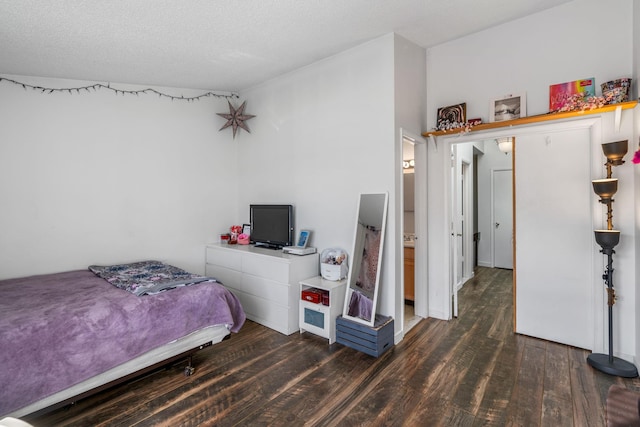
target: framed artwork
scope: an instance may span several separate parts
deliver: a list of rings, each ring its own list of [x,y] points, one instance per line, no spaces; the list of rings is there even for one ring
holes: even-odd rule
[[[495,122],[517,119],[517,118],[526,117],[526,93],[513,94],[509,94],[494,100],[490,101],[490,105],[489,122]]]
[[[245,234],[250,235],[251,229],[251,225],[249,224],[243,224],[242,233]]]
[[[458,104],[446,107],[439,108],[437,112],[437,130],[446,130],[462,126],[466,121],[466,103]]]
[[[584,101],[590,97],[595,97],[595,78],[588,78],[564,83],[551,85],[549,88],[549,112],[555,112],[563,110],[573,110],[576,103],[580,101]]]

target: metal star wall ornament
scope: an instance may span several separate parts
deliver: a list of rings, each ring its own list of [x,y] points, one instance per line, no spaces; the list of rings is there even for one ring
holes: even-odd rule
[[[220,129],[220,131],[231,126],[233,130],[233,137],[234,139],[239,127],[245,130],[250,133],[249,129],[245,122],[246,121],[256,116],[253,115],[244,114],[245,105],[247,104],[245,100],[238,109],[235,109],[228,99],[228,103],[230,111],[229,113],[218,113],[216,114],[226,119],[227,121]]]

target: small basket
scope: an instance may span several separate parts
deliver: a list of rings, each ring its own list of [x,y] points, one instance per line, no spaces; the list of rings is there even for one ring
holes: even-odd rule
[[[616,103],[627,102],[629,99],[629,91],[631,84],[631,78],[622,78],[615,80],[611,81],[601,84],[602,93],[603,97],[612,97],[611,104]]]
[[[347,253],[343,249],[337,248],[328,248],[323,251],[320,258],[321,264],[320,268],[322,277],[326,280],[335,281],[341,280],[347,277],[348,270],[347,259]]]
[[[326,280],[334,281],[338,281],[343,279],[347,277],[347,273],[348,271],[346,263],[340,265],[336,265],[324,263],[321,263],[321,276]]]

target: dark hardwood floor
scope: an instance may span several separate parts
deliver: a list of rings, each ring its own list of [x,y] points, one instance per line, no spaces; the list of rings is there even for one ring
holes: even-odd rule
[[[430,319],[419,322],[401,343],[377,359],[338,344],[328,345],[327,341],[308,333],[286,336],[249,321],[240,332],[227,341],[199,352],[194,359],[196,371],[190,378],[182,375],[183,365],[176,365],[138,380],[109,390],[38,418],[25,418],[35,426],[84,426],[139,425],[194,426],[205,425],[288,426],[307,425],[330,426],[382,425],[391,426],[474,426],[478,425],[515,426],[605,426],[606,393],[610,385],[617,384],[640,391],[640,380],[613,377],[594,370],[586,364],[587,351],[512,333],[512,305],[511,270],[479,268],[474,279],[466,284],[460,294],[460,317],[449,322]]]

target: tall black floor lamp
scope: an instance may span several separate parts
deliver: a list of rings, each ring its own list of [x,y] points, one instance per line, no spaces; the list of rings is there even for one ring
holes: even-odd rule
[[[595,241],[603,248],[599,251],[607,256],[607,265],[603,277],[607,289],[609,349],[608,354],[592,353],[587,358],[588,364],[594,368],[608,374],[628,378],[633,378],[638,376],[637,368],[630,362],[613,356],[613,307],[616,298],[613,283],[613,261],[614,247],[619,243],[620,231],[613,229],[612,198],[617,191],[618,180],[611,177],[612,173],[612,166],[617,166],[625,163],[622,159],[628,150],[628,142],[626,140],[610,143],[602,144],[603,151],[608,161],[604,164],[607,168],[607,178],[593,181],[592,183],[594,190],[600,197],[600,202],[607,205],[607,230],[595,230]]]

